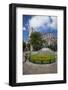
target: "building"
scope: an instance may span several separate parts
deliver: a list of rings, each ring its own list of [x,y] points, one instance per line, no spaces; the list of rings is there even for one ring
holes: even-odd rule
[[[48,33],[41,33],[42,35],[43,41],[43,45],[44,47],[48,46],[53,45],[56,43],[57,43],[57,37],[53,35],[55,34],[51,32],[46,32]],[[30,27],[29,34],[29,38],[31,34],[31,33],[35,31],[34,28]],[[30,46],[31,52],[33,49],[32,45],[31,44]]]

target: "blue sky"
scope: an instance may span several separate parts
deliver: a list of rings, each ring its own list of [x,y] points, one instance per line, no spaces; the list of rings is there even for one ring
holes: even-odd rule
[[[28,41],[29,35],[29,29],[28,31],[29,27],[28,29],[28,23],[32,16],[30,15],[23,15],[23,21],[22,19],[23,23],[23,26],[22,24],[23,27],[22,26],[23,29],[23,39],[25,42]]]
[[[51,16],[41,16],[27,15],[23,15],[23,21],[22,19],[23,23],[22,27],[23,33],[23,39],[26,43],[28,41],[29,37],[29,27],[35,28],[34,29],[35,31],[40,32],[44,34],[45,33],[52,32],[54,36],[57,36],[57,17]]]

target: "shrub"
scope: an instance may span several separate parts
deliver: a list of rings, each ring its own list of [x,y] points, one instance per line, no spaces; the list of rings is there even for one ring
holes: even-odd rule
[[[53,45],[51,45],[47,47],[54,51],[57,51],[57,44]]]
[[[43,64],[47,64],[52,63],[56,61],[56,56],[55,55],[45,54],[41,55],[43,54],[40,55],[38,54],[34,55],[31,55],[30,57],[30,61],[34,63]]]

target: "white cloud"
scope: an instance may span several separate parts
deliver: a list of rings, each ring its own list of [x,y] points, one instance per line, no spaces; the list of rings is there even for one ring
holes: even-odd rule
[[[36,29],[36,28],[43,27],[47,27],[45,26],[50,27],[56,29],[57,27],[57,18],[53,16],[54,17],[50,16],[52,17],[46,16],[33,16],[29,21],[29,26]],[[51,21],[52,19],[52,23]]]
[[[34,18],[33,16],[29,22],[31,28],[32,26],[34,28],[42,26],[44,24],[48,24],[46,23],[50,22],[50,20],[48,16],[34,16]]]
[[[54,29],[57,29],[57,17],[53,17],[55,16],[51,17],[52,21],[52,22],[48,24],[48,26]]]
[[[23,27],[23,31],[26,31],[26,29],[27,28]]]

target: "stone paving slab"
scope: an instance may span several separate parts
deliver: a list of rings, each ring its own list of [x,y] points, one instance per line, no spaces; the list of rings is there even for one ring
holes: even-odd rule
[[[27,61],[23,63],[23,73],[24,75],[33,74],[48,74],[51,73],[49,74],[53,73],[57,73],[57,62],[56,62],[49,64],[35,64],[28,61]]]

